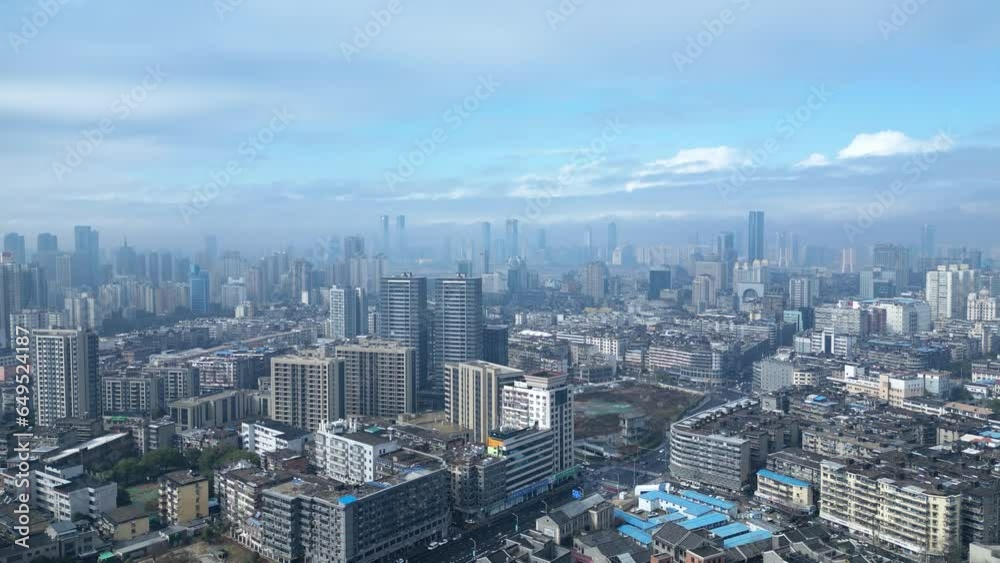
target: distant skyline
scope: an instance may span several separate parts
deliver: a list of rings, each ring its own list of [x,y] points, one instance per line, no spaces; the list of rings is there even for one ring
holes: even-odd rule
[[[433,2],[283,3],[181,0],[162,5],[67,0],[39,26],[38,2],[17,0],[0,5],[4,41],[0,58],[0,232],[38,233],[56,232],[64,249],[73,224],[91,224],[101,232],[103,247],[117,246],[123,234],[142,247],[193,247],[209,232],[239,248],[263,249],[332,234],[379,233],[379,215],[405,215],[414,238],[438,225],[475,236],[479,221],[519,218],[524,239],[538,224],[550,227],[553,239],[581,240],[584,226],[617,221],[620,243],[686,240],[697,231],[706,241],[719,230],[744,231],[748,209],[767,212],[766,244],[776,228],[799,232],[804,240],[836,247],[897,240],[918,245],[921,223],[938,225],[938,244],[993,244],[1000,203],[998,180],[1000,6],[992,2],[922,2],[913,14],[902,14],[897,0],[765,4],[747,0],[710,1],[693,4],[562,2],[574,10],[560,14],[560,2],[518,1],[495,6]],[[900,193],[861,233],[845,233],[896,181]]]

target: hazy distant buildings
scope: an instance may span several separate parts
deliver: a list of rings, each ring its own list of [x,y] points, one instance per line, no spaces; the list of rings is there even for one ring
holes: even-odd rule
[[[967,300],[967,320],[972,321],[993,321],[998,319],[997,314],[997,307],[998,299],[992,296],[987,288],[976,293],[969,293]]]
[[[968,310],[968,295],[975,292],[975,270],[970,269],[968,265],[963,265],[938,266],[936,270],[929,271],[926,275],[926,299],[930,306],[932,320],[936,322],[945,319],[960,319],[965,318]]]
[[[208,272],[204,271],[197,265],[193,265],[189,277],[190,303],[190,310],[195,314],[207,315],[209,308],[209,276]]]
[[[671,269],[651,269],[649,272],[649,278],[648,283],[647,298],[651,300],[656,300],[661,298],[661,291],[671,288]]]
[[[812,307],[813,303],[814,289],[813,290],[814,281],[810,278],[797,277],[789,279],[788,306],[791,309],[796,309]]]
[[[608,272],[607,267],[603,262],[593,261],[587,264],[584,271],[583,290],[584,295],[588,296],[596,304],[603,302],[607,294],[607,290]]]
[[[764,232],[764,211],[750,211],[748,219],[747,260],[751,262],[765,259]]]

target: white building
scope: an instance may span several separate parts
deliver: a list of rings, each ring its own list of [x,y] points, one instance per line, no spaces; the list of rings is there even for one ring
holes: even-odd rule
[[[505,427],[527,428],[536,426],[540,429],[552,430],[554,443],[553,460],[553,472],[557,474],[575,468],[574,454],[573,401],[572,392],[566,374],[547,372],[538,372],[525,375],[522,381],[517,381],[503,388],[502,403],[502,420]]]
[[[98,338],[95,333],[83,330],[53,330],[37,330],[33,334],[32,366],[35,380],[33,403],[39,426],[51,426],[57,419],[70,417],[91,418],[99,416],[101,406],[97,364]]]
[[[938,266],[937,270],[926,272],[926,298],[930,306],[932,319],[936,321],[944,319],[965,318],[968,310],[968,305],[967,301],[969,294],[974,292],[976,271],[971,269],[965,264],[960,265]]]
[[[990,295],[990,290],[984,289],[976,293],[969,293],[967,301],[967,320],[972,321],[990,321],[997,320],[997,298]]]
[[[54,520],[71,521],[76,514],[83,514],[96,520],[101,514],[114,510],[117,506],[117,484],[113,482],[98,481],[86,475],[82,465],[61,468],[47,467],[32,472],[32,500],[36,506],[54,514]]]
[[[397,441],[378,434],[353,431],[349,423],[341,420],[325,424],[316,432],[313,453],[313,462],[321,476],[350,484],[362,484],[377,480],[376,463],[381,456],[401,449]]]
[[[886,317],[886,333],[893,335],[908,335],[931,330],[931,313],[930,306],[927,302],[913,299],[900,298],[882,299],[877,301],[873,307],[885,311]]]
[[[282,449],[287,449],[301,453],[312,435],[300,429],[272,420],[258,420],[258,421],[242,423],[240,436],[242,449],[252,452],[260,456]]]

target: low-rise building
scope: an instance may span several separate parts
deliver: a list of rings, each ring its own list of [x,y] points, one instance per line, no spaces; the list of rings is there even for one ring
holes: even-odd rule
[[[174,524],[186,524],[209,516],[208,502],[209,496],[209,483],[207,478],[191,471],[182,470],[164,474],[160,479],[160,512],[165,521]]]
[[[756,498],[781,510],[794,514],[812,514],[816,509],[816,502],[812,485],[805,481],[765,469],[757,472],[757,488],[755,494]]]
[[[548,512],[536,520],[535,525],[536,530],[553,539],[559,544],[563,544],[579,533],[612,529],[614,522],[614,506],[600,495],[596,494],[585,498],[568,503]]]

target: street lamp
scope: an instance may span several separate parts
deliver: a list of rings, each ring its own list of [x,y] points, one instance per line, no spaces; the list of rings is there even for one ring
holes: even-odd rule
[[[548,505],[546,501],[542,500],[541,502],[545,507],[545,513],[546,515],[550,512],[549,511]]]
[[[476,557],[477,547],[477,543],[475,539],[471,537],[470,536],[470,541],[472,541],[473,545],[472,557],[474,558]]]
[[[515,530],[514,528],[515,533],[519,532],[519,520],[518,515],[514,512],[512,512],[512,516],[514,517],[515,521]]]

